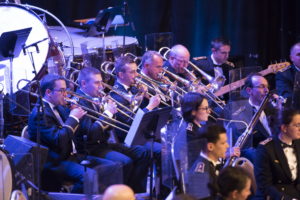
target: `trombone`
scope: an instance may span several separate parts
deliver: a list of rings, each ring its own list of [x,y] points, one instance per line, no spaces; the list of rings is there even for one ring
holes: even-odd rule
[[[129,129],[131,127],[126,124],[115,119],[109,117],[101,113],[87,107],[80,104],[78,104],[78,102],[73,99],[67,98],[67,97],[63,99],[68,103],[73,104],[81,108],[86,111],[102,117],[106,119],[119,124]],[[90,114],[86,114],[86,116],[96,120],[104,123],[108,125],[118,129],[127,133],[128,131],[116,125],[104,120],[102,120]]]
[[[67,91],[67,93],[75,97],[76,98],[85,100],[91,103],[96,105],[101,106],[99,103],[94,101],[90,99],[75,92],[69,91]],[[133,118],[125,112],[122,110],[118,108],[117,107],[117,111],[124,115],[125,116],[132,119],[133,121]],[[114,99],[107,95],[108,96],[102,97],[104,98],[108,97],[109,99],[114,101],[118,106],[120,103],[115,101]],[[122,104],[119,106],[123,106]],[[125,108],[127,108],[126,106]],[[103,108],[102,109],[103,111]]]
[[[215,91],[216,90],[220,89],[221,86],[223,86],[226,80],[225,76],[222,75],[220,76],[215,77],[215,78],[211,76],[199,68],[194,64],[190,61],[188,63],[193,69],[197,71],[205,77],[205,80],[206,78],[213,87]],[[168,60],[167,56],[168,54],[171,50],[169,47],[163,47],[159,49],[159,53],[163,56],[164,59]],[[193,73],[191,72],[188,74],[190,75]],[[193,77],[195,77],[194,74]]]
[[[147,80],[156,86],[162,88],[159,83],[154,82],[153,80],[148,77],[145,76],[140,73],[138,73],[138,76],[140,79],[137,78],[135,79],[137,83],[141,84],[155,91],[161,98],[162,99],[169,99],[169,97],[164,94],[153,86],[151,86],[142,80],[143,77],[146,81]],[[136,100],[137,95],[132,95],[124,94],[124,93],[113,88],[112,86],[105,84],[105,88],[106,87],[110,89],[126,99],[129,102],[134,104],[134,108],[137,104],[138,105],[142,102]],[[102,71],[107,74],[109,74],[112,76],[117,76],[114,74],[113,73],[115,69],[113,65],[113,62],[107,61],[106,61],[100,66]],[[167,106],[171,106],[169,104],[164,101],[161,101],[161,103]],[[154,95],[148,92],[147,91],[147,95],[151,96],[155,96]],[[135,56],[132,54],[131,54],[131,55]]]
[[[222,109],[226,106],[224,102],[218,97],[205,85],[200,81],[195,81],[191,83],[191,82],[169,71],[165,69],[164,68],[164,72],[168,74],[174,78],[176,80],[180,82],[184,85],[189,88],[193,87],[197,87],[198,85],[203,86],[205,90],[203,91],[204,95],[205,96],[216,104],[216,105]],[[189,62],[189,63],[193,68],[197,70],[204,76],[209,80],[214,80],[222,77],[216,77],[215,79],[200,69],[190,61]],[[172,50],[168,47],[163,47],[159,49],[159,53],[161,54],[164,49],[168,50],[162,55],[165,60],[167,60],[167,54]],[[183,69],[195,80],[197,80],[197,78],[191,71],[186,68]],[[217,84],[212,81],[213,88]]]

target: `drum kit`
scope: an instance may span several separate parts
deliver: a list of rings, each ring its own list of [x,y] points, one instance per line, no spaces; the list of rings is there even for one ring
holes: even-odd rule
[[[100,67],[101,63],[106,60],[115,61],[113,60],[122,54],[125,43],[126,51],[134,51],[138,44],[136,38],[126,36],[110,36],[106,37],[92,36],[88,36],[87,32],[79,28],[67,27],[56,17],[47,11],[34,6],[15,3],[4,3],[0,3],[0,82],[2,94],[13,94],[17,92],[19,88],[25,87],[28,82],[19,83],[22,79],[32,80],[39,79],[48,72],[65,76],[71,68],[72,70],[71,62],[80,62],[81,66],[91,65],[95,67]],[[7,200],[19,200],[26,199],[24,193],[14,188],[19,189],[15,184],[15,175],[13,164],[8,153],[0,146],[0,199]],[[2,36],[15,31],[23,31],[22,34],[16,34],[15,37],[11,37],[13,47],[9,52],[13,55],[5,57],[3,48],[1,48],[1,40],[8,40]],[[52,17],[60,26],[48,26],[44,17],[46,15]],[[16,48],[22,49],[21,51],[14,54]],[[1,131],[0,139],[3,138],[3,129]],[[20,37],[24,42],[20,45]],[[1,109],[2,116],[3,116],[3,109]],[[0,121],[4,122],[3,117]],[[23,33],[26,29],[26,34]]]

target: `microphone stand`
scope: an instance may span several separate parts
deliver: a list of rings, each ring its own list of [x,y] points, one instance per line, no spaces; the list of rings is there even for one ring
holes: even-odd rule
[[[36,140],[37,144],[37,182],[38,198],[36,199],[40,200],[41,195],[41,191],[40,189],[41,185],[40,178],[40,159],[41,161],[40,148],[41,143],[40,134],[40,126],[41,120],[40,116],[42,115],[42,118],[43,116],[45,123],[45,113],[44,111],[45,107],[41,91],[40,81],[38,79],[36,80],[38,91],[38,97],[37,112],[38,112],[37,117],[37,136]],[[29,52],[27,49],[34,46],[36,48],[36,52],[39,53],[38,43],[42,42],[46,40],[46,38],[31,44],[27,46],[23,46],[23,51],[24,55],[28,54],[29,57],[32,64],[33,70],[34,75],[35,73],[35,77],[37,77],[37,73],[35,64],[33,56],[33,52]]]

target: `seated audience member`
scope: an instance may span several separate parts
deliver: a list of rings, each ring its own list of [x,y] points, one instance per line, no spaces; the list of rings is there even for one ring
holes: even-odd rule
[[[219,195],[219,199],[228,200],[246,200],[247,198],[251,193],[250,189],[251,187],[251,180],[250,176],[246,171],[241,168],[237,167],[225,167],[220,173],[220,174],[217,179],[218,189]]]
[[[112,185],[108,187],[105,191],[103,196],[103,200],[136,200],[135,195],[132,189],[126,185],[118,184],[116,185]]]

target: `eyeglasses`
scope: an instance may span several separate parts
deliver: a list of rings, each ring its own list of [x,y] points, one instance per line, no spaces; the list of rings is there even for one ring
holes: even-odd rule
[[[189,61],[177,58],[178,57],[174,57],[177,61],[177,62],[185,64],[188,64]]]
[[[210,107],[201,107],[203,108],[200,107],[197,109],[202,110],[203,110],[207,112],[210,110]]]
[[[269,86],[265,85],[259,85],[257,86],[253,86],[253,88],[265,89],[269,89]]]
[[[53,89],[53,91],[56,91],[62,93],[62,94],[67,92],[67,89],[63,88],[59,89]]]
[[[296,124],[291,124],[288,126],[294,126],[292,127],[300,128],[300,123]]]

